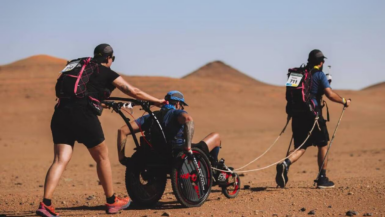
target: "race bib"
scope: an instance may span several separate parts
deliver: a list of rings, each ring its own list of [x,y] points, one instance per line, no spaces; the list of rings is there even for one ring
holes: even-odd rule
[[[303,75],[301,74],[295,73],[291,73],[286,83],[286,86],[293,87],[298,87],[299,83],[300,83],[302,78],[303,78]]]
[[[79,61],[75,61],[70,63],[61,71],[62,73],[67,72],[72,70],[79,64],[80,60]]]

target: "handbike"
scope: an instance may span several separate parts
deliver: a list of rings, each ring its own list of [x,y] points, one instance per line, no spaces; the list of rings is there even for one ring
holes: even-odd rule
[[[144,136],[140,137],[139,143],[130,123],[130,119],[123,114],[122,109],[127,108],[132,108],[135,106],[139,106],[148,113],[159,129],[162,133],[165,144],[168,143],[161,125],[155,115],[150,109],[151,104],[149,102],[126,98],[111,97],[103,102],[107,107],[111,108],[120,115],[129,129],[135,144],[134,153],[131,157],[126,157],[124,151],[124,145],[118,149],[119,160],[122,165],[126,166],[125,181],[127,191],[134,203],[143,206],[154,206],[161,198],[165,190],[167,178],[171,179],[173,191],[178,201],[185,207],[199,207],[205,202],[211,192],[212,180],[212,173],[210,161],[204,152],[198,148],[192,148],[192,155],[186,151],[179,149],[173,149],[165,147],[156,147],[156,145],[149,143]]]

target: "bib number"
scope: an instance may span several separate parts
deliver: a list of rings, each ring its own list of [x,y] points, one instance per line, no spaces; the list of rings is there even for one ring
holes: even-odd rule
[[[301,74],[295,73],[291,73],[286,83],[286,86],[293,87],[298,87],[298,86],[300,83],[303,77],[303,75]]]
[[[79,61],[75,61],[70,63],[61,71],[62,73],[67,72],[72,70],[79,64],[80,60]]]

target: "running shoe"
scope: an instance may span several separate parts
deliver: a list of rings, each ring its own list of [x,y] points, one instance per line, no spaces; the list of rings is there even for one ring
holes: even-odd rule
[[[276,177],[276,182],[279,187],[284,188],[288,181],[289,180],[287,174],[287,167],[285,163],[286,162],[281,162],[283,163],[277,164],[276,168],[277,172]]]
[[[327,177],[320,177],[317,182],[317,188],[322,189],[330,188],[334,188],[335,187],[334,182],[330,181]]]
[[[111,214],[115,214],[119,212],[121,210],[128,208],[130,206],[131,200],[129,197],[122,198],[118,197],[115,197],[115,202],[112,204],[106,204],[106,213]]]
[[[46,205],[42,202],[41,201],[39,207],[36,211],[36,213],[38,216],[49,217],[59,217],[59,213],[56,213],[54,207],[52,206],[48,206]]]

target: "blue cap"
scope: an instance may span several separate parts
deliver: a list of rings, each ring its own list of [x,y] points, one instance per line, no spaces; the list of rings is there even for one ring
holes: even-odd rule
[[[181,102],[183,105],[187,106],[189,105],[185,102],[183,94],[181,92],[174,90],[176,91],[171,91],[166,94],[165,99],[165,100],[169,101],[167,100],[173,100]]]

